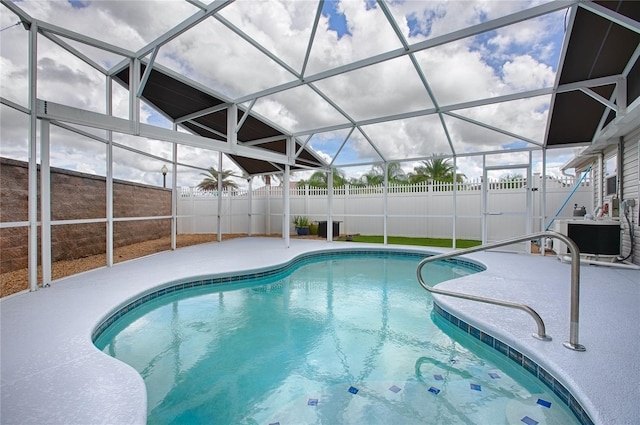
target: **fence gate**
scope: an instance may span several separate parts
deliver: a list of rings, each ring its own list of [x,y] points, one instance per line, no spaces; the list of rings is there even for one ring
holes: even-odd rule
[[[490,166],[484,167],[483,178],[482,243],[490,243],[531,233],[532,213],[532,192],[527,186],[532,182],[531,169],[528,164],[518,164],[516,165]],[[530,241],[516,244],[505,246],[501,250],[514,252],[531,252]],[[503,171],[509,176],[518,175],[525,178],[512,179],[508,177],[498,179],[488,180],[488,172],[496,174]],[[516,202],[505,203],[503,198],[516,198]],[[504,210],[500,205],[513,205],[510,210]],[[491,235],[490,240],[487,235]]]

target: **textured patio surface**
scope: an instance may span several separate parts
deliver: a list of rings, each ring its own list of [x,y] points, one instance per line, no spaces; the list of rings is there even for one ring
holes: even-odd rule
[[[329,243],[325,241],[292,239],[288,248],[283,239],[252,237],[199,245],[161,253],[95,270],[56,281],[48,288],[0,299],[0,346],[1,424],[24,423],[53,424],[146,423],[146,392],[143,380],[135,370],[101,352],[92,344],[91,333],[102,321],[122,306],[152,290],[199,276],[234,274],[247,269],[260,270],[284,263],[306,252],[363,247],[380,249],[384,246],[353,243]],[[547,343],[530,337],[536,325],[528,314],[506,311],[502,308],[455,299],[436,298],[442,306],[479,329],[503,340],[544,367],[578,398],[596,424],[624,425],[636,422],[640,414],[640,366],[636,360],[640,348],[640,271],[588,266],[581,267],[581,301],[580,342],[588,349],[583,353],[563,348],[562,342],[569,338],[569,265],[548,256],[486,252],[468,256],[487,265],[487,271],[439,284],[444,289],[459,290],[508,300],[526,302],[541,314],[553,339]],[[433,252],[433,248],[403,247],[407,250]]]

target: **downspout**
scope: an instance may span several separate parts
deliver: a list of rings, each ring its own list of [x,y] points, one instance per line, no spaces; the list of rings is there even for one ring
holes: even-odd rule
[[[617,148],[617,165],[616,163],[617,170],[616,175],[617,173],[617,181],[618,197],[620,202],[624,199],[623,168],[624,143],[623,136],[620,136]]]
[[[597,166],[598,168],[598,174],[599,178],[597,180],[597,191],[596,208],[596,212],[593,217],[598,217],[598,210],[601,210],[603,206],[603,194],[604,190],[603,188],[604,178],[603,173],[604,175],[604,161],[603,157],[605,156],[601,152],[598,156]]]

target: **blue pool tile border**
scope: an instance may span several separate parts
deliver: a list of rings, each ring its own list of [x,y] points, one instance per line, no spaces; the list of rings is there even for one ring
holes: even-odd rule
[[[434,301],[433,306],[433,311],[442,317],[471,336],[484,343],[522,367],[542,382],[558,396],[569,408],[582,425],[594,425],[594,423],[583,408],[577,399],[572,395],[568,389],[541,366],[527,356],[496,338],[480,330],[458,318],[441,307],[438,303]]]
[[[339,256],[363,256],[383,258],[397,256],[421,259],[435,255],[434,253],[413,251],[391,250],[351,249],[349,250],[337,250],[305,253],[280,266],[257,271],[249,271],[231,275],[222,275],[174,284],[152,292],[138,298],[125,305],[110,315],[97,326],[92,333],[92,340],[94,344],[103,332],[124,315],[146,303],[157,298],[180,290],[221,284],[236,283],[253,279],[275,276],[310,261],[319,261]],[[476,262],[460,258],[441,260],[462,267],[474,272],[480,272],[486,270],[484,266]]]

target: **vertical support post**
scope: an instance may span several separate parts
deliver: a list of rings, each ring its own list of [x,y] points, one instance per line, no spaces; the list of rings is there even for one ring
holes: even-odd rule
[[[270,178],[265,182],[266,196],[266,204],[267,208],[266,217],[266,233],[267,235],[271,235],[271,191]]]
[[[285,163],[285,167],[283,179],[283,234],[285,242],[285,247],[290,248],[290,231],[289,231],[291,219],[290,218],[290,200],[291,196],[290,185],[291,163],[295,163],[295,142],[293,138],[289,136],[286,140],[286,147],[287,163]]]
[[[227,109],[227,136],[226,134],[227,143],[233,153],[237,151],[237,133],[239,129],[238,126],[238,109],[237,104],[233,103]],[[229,208],[228,209],[229,225],[228,232],[233,232],[233,215],[231,207],[232,205],[231,192],[227,190]],[[219,224],[220,223],[222,208],[221,210],[222,198],[219,196]],[[222,173],[222,153],[220,153],[219,172]],[[222,241],[221,227],[219,227],[218,241]],[[219,195],[221,195],[221,176],[219,179]]]
[[[236,129],[238,121],[238,108],[236,104],[231,104],[227,109],[227,142],[232,151],[235,152],[237,145],[237,129]]]
[[[40,123],[41,127],[40,137],[41,147],[40,152],[41,158],[40,181],[41,209],[40,207],[41,221],[41,251],[42,283],[43,287],[49,286],[51,282],[51,272],[52,262],[51,255],[51,185],[50,162],[50,122],[42,119]]]
[[[114,234],[113,199],[113,132],[107,129],[106,162],[106,248],[106,262],[107,267],[112,267],[114,263],[113,253],[114,249]],[[113,112],[112,78],[107,75],[106,84],[106,97],[107,115],[111,116]]]
[[[305,184],[304,191],[304,211],[305,215],[309,214],[309,206],[310,200],[309,189],[309,185],[307,184]]]
[[[388,173],[388,169],[389,163],[385,161],[383,169],[384,170],[383,187],[383,244],[386,245],[388,244]]]
[[[190,207],[189,214],[191,226],[191,233],[196,233],[196,217],[197,219],[195,212],[195,188],[189,188],[189,193]]]
[[[252,199],[252,192],[253,194],[252,185],[253,177],[249,177],[247,180],[248,184],[248,222],[247,230],[248,236],[252,236],[252,206],[253,208]]]
[[[603,208],[603,204],[604,200],[603,198],[604,186],[603,188],[604,180],[604,154],[600,153],[597,158],[597,173],[598,177],[593,183],[597,192],[597,208]]]
[[[617,81],[615,91],[616,89],[616,105],[618,106],[618,110],[616,112],[616,116],[619,117],[626,115],[627,111],[628,102],[627,95],[627,80],[625,76],[620,76]]]
[[[349,184],[345,184],[344,187],[343,207],[344,227],[344,232],[345,234],[349,234],[348,230],[349,228],[349,200],[351,195],[350,186]]]
[[[137,95],[140,82],[140,61],[137,57],[133,59],[131,59],[129,81],[129,118],[132,124],[134,135],[139,135],[139,128],[140,122],[139,118],[140,105],[140,101]]]
[[[427,209],[423,215],[427,229],[427,234],[429,234],[433,225],[429,220],[433,209],[430,208],[431,205],[434,205],[434,193],[433,180],[429,179],[421,184],[424,186],[424,192],[427,199],[426,201]]]
[[[546,206],[547,182],[546,173],[547,149],[543,147],[542,154],[542,171],[541,175],[542,177],[541,189],[540,204],[541,213],[540,224],[540,230],[545,230],[546,216]],[[546,246],[546,242],[543,240],[540,241],[541,246],[540,252],[541,256],[545,256]]]
[[[481,183],[481,188],[482,194],[481,199],[482,229],[482,244],[487,244],[487,198],[488,194],[487,193],[488,189],[486,163],[486,155],[482,155],[483,171],[483,175]]]
[[[227,212],[226,216],[228,217],[228,221],[227,232],[229,233],[233,233],[233,219],[234,215],[233,206],[233,199],[235,195],[232,190],[229,190],[228,187],[226,192],[227,194]]]
[[[172,172],[171,195],[171,249],[176,251],[177,247],[177,205],[178,201],[177,196],[177,156],[178,144],[174,142],[173,146],[172,159]],[[177,132],[177,124],[173,122],[173,130]]]
[[[333,240],[333,196],[334,192],[333,181],[333,168],[330,168],[327,172],[328,180],[327,178],[328,185],[327,183],[328,191],[327,193],[328,197],[327,223],[327,241],[330,242]]]
[[[453,213],[452,230],[452,248],[456,250],[457,234],[457,189],[458,185],[457,178],[458,173],[457,172],[457,156],[453,156],[453,204],[452,209]]]
[[[38,256],[37,249],[38,245],[37,224],[37,210],[38,206],[37,195],[37,180],[38,176],[37,165],[37,131],[36,127],[37,123],[37,40],[38,27],[37,22],[32,21],[29,35],[29,57],[28,61],[29,71],[29,101],[30,115],[28,155],[29,162],[28,169],[28,219],[29,223],[28,232],[28,272],[29,290],[33,291],[37,290],[37,274]]]
[[[223,153],[219,151],[218,166],[218,174],[217,185],[218,183],[217,198],[217,241],[220,242],[222,241],[222,225],[221,221],[222,215],[222,186],[223,174],[222,170],[223,164]]]
[[[532,198],[533,194],[532,187],[533,183],[532,176],[532,153],[533,152],[529,151],[529,160],[527,170],[526,180],[527,184],[526,191],[526,215],[525,230],[525,234],[532,234]],[[525,252],[529,255],[531,252],[531,242],[525,242]]]
[[[288,248],[290,247],[290,230],[289,232],[290,215],[290,165],[286,162],[285,167],[283,182],[283,235],[285,243],[285,247]]]

